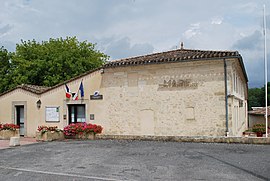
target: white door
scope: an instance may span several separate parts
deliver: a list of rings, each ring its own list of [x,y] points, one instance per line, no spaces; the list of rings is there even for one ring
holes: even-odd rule
[[[150,110],[141,110],[139,114],[140,121],[141,127],[141,135],[153,135],[151,136],[155,135],[155,128],[154,115],[154,111],[149,109]]]

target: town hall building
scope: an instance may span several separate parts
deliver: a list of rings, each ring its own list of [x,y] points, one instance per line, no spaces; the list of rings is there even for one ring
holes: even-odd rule
[[[44,87],[32,85],[21,85],[0,95],[0,123],[14,123],[20,125],[20,135],[34,138],[38,126],[44,125],[51,126],[57,126],[62,129],[70,123],[83,122],[99,124],[103,127],[103,135],[140,136],[148,135],[153,136],[241,136],[243,131],[247,128],[247,76],[241,55],[236,51],[214,51],[194,50],[182,48],[170,51],[110,61],[100,68],[84,73],[72,79],[52,87]]]

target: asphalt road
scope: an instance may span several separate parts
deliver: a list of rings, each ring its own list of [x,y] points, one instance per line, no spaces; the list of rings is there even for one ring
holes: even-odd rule
[[[39,143],[31,145],[27,145],[9,149],[0,150],[0,180],[7,181],[54,180],[120,180],[216,180],[250,180],[254,181],[259,180],[270,180],[270,145],[219,144],[195,143],[162,142],[150,141],[128,141],[106,140],[84,141],[71,141]]]

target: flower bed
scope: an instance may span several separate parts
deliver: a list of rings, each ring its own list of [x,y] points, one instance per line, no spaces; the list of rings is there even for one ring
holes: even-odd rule
[[[75,123],[77,124],[72,123],[64,128],[64,132],[65,138],[78,139],[91,139],[91,140],[95,139],[95,135],[101,133],[103,129],[102,126],[94,124],[80,123]]]
[[[60,140],[64,139],[64,135],[62,130],[58,129],[57,126],[52,127],[51,125],[51,127],[45,126],[39,126],[36,133],[36,140],[39,141],[47,141]]]
[[[8,124],[10,123],[5,124],[1,124],[0,122],[0,139],[10,139],[12,137],[17,137],[21,136],[19,134],[19,126],[14,124]]]

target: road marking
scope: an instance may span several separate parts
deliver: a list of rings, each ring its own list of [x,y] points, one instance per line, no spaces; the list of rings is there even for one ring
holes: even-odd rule
[[[17,172],[14,176],[16,177],[20,175],[21,174],[23,173],[21,172]]]
[[[99,180],[114,181],[122,181],[118,179],[117,179],[101,177],[88,176],[72,174],[62,173],[49,172],[45,171],[32,170],[28,169],[16,168],[0,166],[0,168],[4,169],[20,171],[29,172],[45,174],[54,175],[62,176],[75,177],[80,178],[95,179]],[[14,176],[16,175],[16,177],[18,173],[14,175]]]

